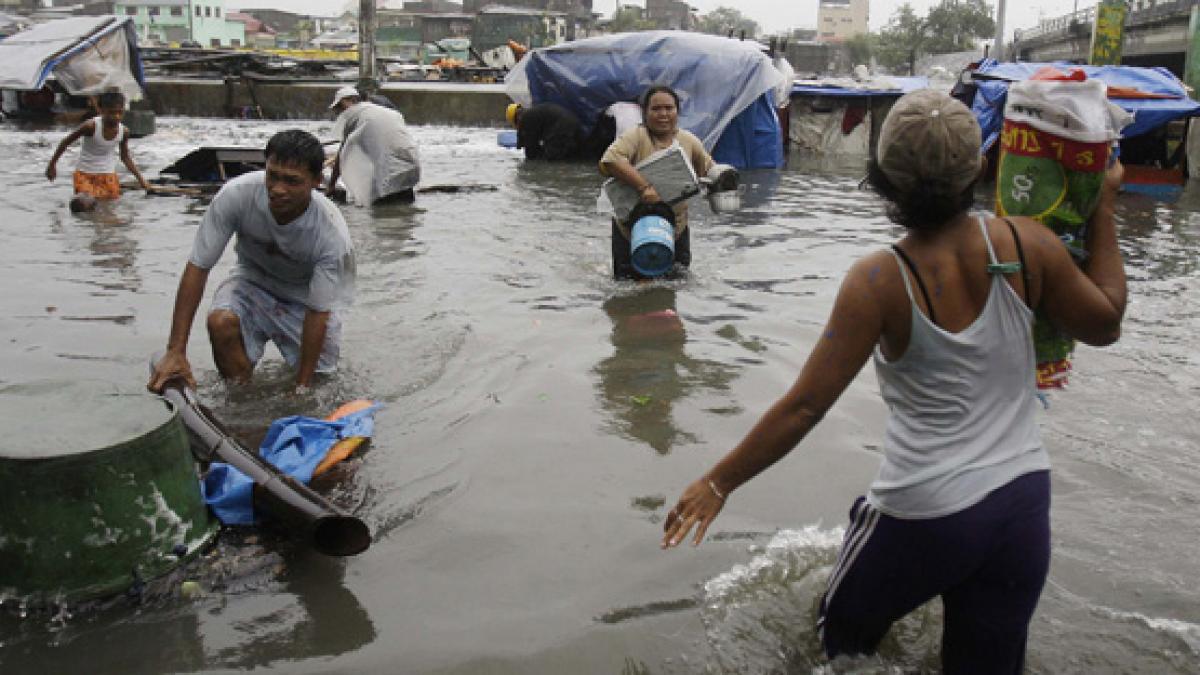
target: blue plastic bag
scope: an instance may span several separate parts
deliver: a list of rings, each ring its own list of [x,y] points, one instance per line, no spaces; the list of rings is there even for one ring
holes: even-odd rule
[[[275,420],[268,430],[259,451],[259,456],[286,474],[306,484],[310,482],[314,470],[338,441],[353,437],[371,437],[373,433],[373,414],[381,406],[377,404],[334,421],[330,421],[296,415]],[[213,462],[203,479],[201,486],[205,501],[224,525],[249,525],[255,522],[252,500],[253,481],[241,471],[226,463]]]

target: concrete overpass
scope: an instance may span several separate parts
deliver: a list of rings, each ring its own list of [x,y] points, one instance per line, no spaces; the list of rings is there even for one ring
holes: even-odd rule
[[[1184,77],[1186,58],[1192,39],[1190,25],[1193,8],[1200,5],[1200,0],[1131,0],[1125,24],[1122,63],[1128,65],[1165,67],[1180,77]],[[1089,7],[1060,17],[1044,20],[1035,28],[1016,31],[1008,55],[1022,61],[1041,62],[1062,60],[1086,63],[1089,55],[1095,16],[1095,7]]]

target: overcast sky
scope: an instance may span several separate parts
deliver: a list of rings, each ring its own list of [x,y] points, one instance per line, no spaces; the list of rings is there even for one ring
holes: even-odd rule
[[[818,0],[689,0],[690,5],[697,8],[701,14],[721,6],[734,7],[757,22],[763,30],[770,33],[781,32],[790,28],[816,28]],[[1006,0],[1006,34],[1010,39],[1013,28],[1028,28],[1036,25],[1041,17],[1052,18],[1070,12],[1077,6],[1081,8],[1094,5],[1096,0]],[[870,27],[874,32],[881,28],[902,4],[902,0],[870,0]],[[611,14],[616,4],[615,0],[594,0],[593,9],[607,16]],[[930,7],[938,4],[938,0],[911,0],[910,4],[919,15],[924,15]],[[623,0],[623,4],[645,4],[636,0]],[[986,0],[995,8],[997,0]]]
[[[782,32],[792,28],[816,28],[818,0],[688,0],[702,14],[722,6],[734,7],[757,22],[764,31],[771,33]],[[1013,29],[1033,27],[1042,17],[1051,18],[1071,12],[1074,8],[1094,5],[1096,0],[1006,0],[1006,36],[1011,39]],[[275,8],[307,14],[324,15],[336,13],[341,6],[358,4],[351,0],[225,0],[229,7]],[[879,30],[903,3],[899,0],[870,0],[870,25],[872,30]],[[611,15],[617,0],[594,0],[593,9],[607,17]],[[939,0],[913,0],[909,3],[922,16]],[[627,4],[644,5],[644,0],[621,0]],[[400,5],[403,0],[394,0],[389,4]]]

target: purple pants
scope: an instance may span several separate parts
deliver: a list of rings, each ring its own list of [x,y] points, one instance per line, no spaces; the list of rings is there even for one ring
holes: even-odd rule
[[[1050,483],[1048,470],[1020,476],[961,512],[938,518],[914,520],[891,517],[876,510],[861,496],[850,509],[850,525],[821,606],[818,628],[827,655],[872,653],[892,623],[938,595],[944,603],[944,629],[941,655],[944,673],[1020,673],[1023,666],[1028,627],[1048,573],[1050,554]]]

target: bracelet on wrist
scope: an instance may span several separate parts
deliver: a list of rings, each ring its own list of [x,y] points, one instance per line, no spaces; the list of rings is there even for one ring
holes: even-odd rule
[[[719,498],[721,501],[725,501],[725,495],[720,492],[712,479],[708,479],[707,482],[708,486],[715,496]]]

